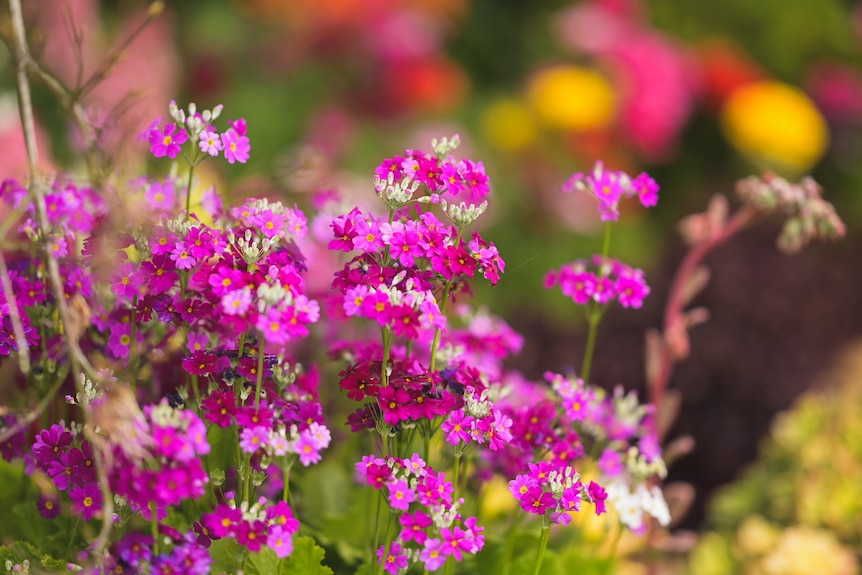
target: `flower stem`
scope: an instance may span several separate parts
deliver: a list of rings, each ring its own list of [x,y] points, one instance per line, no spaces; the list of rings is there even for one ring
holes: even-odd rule
[[[598,325],[603,314],[603,309],[600,304],[591,301],[588,306],[587,316],[589,325],[587,342],[580,375],[586,385],[590,382],[591,367],[594,351]],[[611,223],[606,221],[600,267],[600,277],[604,275],[602,270],[609,253],[611,233]]]
[[[591,302],[588,314],[588,319],[589,325],[587,342],[582,366],[580,376],[583,380],[585,384],[589,383],[592,360],[594,352],[597,329],[600,318],[598,310],[593,307]]]
[[[187,220],[190,216],[190,209],[194,170],[196,163],[193,158],[193,160],[189,162],[189,169],[187,185],[186,204],[186,213],[185,217]],[[195,158],[197,155],[197,151],[196,149]]]
[[[282,466],[283,491],[282,496],[285,503],[289,502],[290,489],[289,488],[289,477],[291,466],[286,464]]]
[[[535,568],[534,569],[533,575],[538,575],[540,572],[548,542],[550,528],[550,524],[546,525],[543,519],[542,530]]]
[[[459,473],[462,454],[457,452],[456,452],[455,456],[454,469],[453,488],[454,486],[453,500],[457,501],[459,493]]]
[[[260,394],[262,385],[263,375],[264,353],[264,347],[265,341],[264,334],[260,331],[259,336],[258,365],[257,370],[257,378],[255,396],[255,410],[259,410],[260,398]]]
[[[157,508],[154,503],[150,502],[149,505],[151,517],[151,532],[153,539],[153,556],[157,556],[159,554],[158,533],[158,512]]]

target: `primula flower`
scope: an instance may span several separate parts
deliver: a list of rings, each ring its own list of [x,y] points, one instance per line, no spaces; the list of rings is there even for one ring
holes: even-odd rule
[[[270,430],[265,427],[259,426],[257,427],[243,429],[240,436],[240,446],[242,450],[248,453],[254,453],[268,444],[270,435]]]
[[[448,556],[442,552],[443,543],[440,539],[432,538],[425,541],[421,552],[418,559],[423,562],[425,570],[432,572],[437,570],[445,564]]]
[[[230,164],[234,164],[235,162],[244,163],[248,161],[250,154],[250,143],[248,137],[241,135],[234,129],[231,129],[226,132],[221,134],[221,140],[223,147],[225,157]]]
[[[269,533],[267,537],[267,546],[273,550],[278,558],[283,558],[287,557],[293,552],[293,544],[292,535],[279,525],[274,525],[269,528]]]
[[[594,196],[598,201],[602,221],[616,221],[619,216],[618,208],[620,200],[624,197],[632,197],[637,196],[644,207],[651,207],[657,205],[659,187],[653,179],[645,173],[641,173],[637,177],[633,178],[623,172],[606,169],[601,161],[597,161],[591,173],[586,174],[577,173],[570,177],[562,188],[562,193],[570,193],[576,190],[586,191]]]
[[[185,129],[181,129],[177,132],[177,125],[173,123],[168,123],[161,131],[156,128],[150,130],[148,136],[148,140],[150,144],[150,150],[156,158],[167,156],[172,159],[175,159],[181,151],[181,144],[185,143],[188,139],[188,135]]]
[[[70,492],[70,497],[72,501],[71,509],[74,513],[78,514],[85,520],[93,519],[97,513],[101,512],[102,506],[102,497],[99,485],[93,482],[82,487],[73,488]]]
[[[200,133],[199,140],[199,146],[202,151],[212,156],[217,156],[224,146],[220,137],[217,133],[205,130]]]
[[[388,483],[387,486],[389,493],[389,503],[391,508],[403,511],[407,511],[411,502],[415,499],[415,492],[409,486],[407,480],[403,479],[397,479]]]
[[[386,544],[382,546],[377,550],[378,563],[382,565],[384,570],[391,575],[397,575],[401,569],[406,569],[409,563],[408,556],[403,553],[403,549],[400,543],[394,541],[388,545],[388,553]]]

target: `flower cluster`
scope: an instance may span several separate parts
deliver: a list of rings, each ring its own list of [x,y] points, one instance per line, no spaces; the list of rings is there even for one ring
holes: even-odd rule
[[[204,515],[202,522],[207,529],[208,536],[214,539],[227,537],[236,539],[238,543],[251,552],[259,552],[264,545],[272,549],[280,559],[289,556],[293,550],[293,536],[299,529],[299,523],[294,517],[290,507],[284,500],[268,506],[266,498],[261,498],[253,504],[249,505],[245,501],[237,505],[232,492],[226,493],[227,502],[218,505],[213,512]]]
[[[164,399],[159,405],[147,406],[143,409],[144,418],[136,423],[138,427],[137,436],[125,435],[125,442],[114,446],[110,478],[116,494],[124,497],[134,512],[139,510],[147,517],[156,509],[161,516],[167,507],[178,505],[184,500],[197,498],[204,494],[208,478],[201,458],[210,452],[205,425],[193,411],[174,408]]]
[[[249,160],[250,146],[245,120],[241,119],[229,122],[230,128],[220,134],[212,124],[220,115],[223,109],[220,105],[211,110],[198,111],[194,103],[190,104],[188,112],[177,107],[176,103],[172,101],[170,105],[170,115],[174,121],[163,124],[161,117],[155,121],[139,136],[139,140],[149,142],[151,154],[158,158],[165,157],[176,159],[182,152],[182,145],[190,141],[197,144],[189,156],[196,159],[199,153],[214,157],[222,154],[229,163],[245,163]]]
[[[558,270],[553,270],[546,275],[544,287],[548,289],[559,285],[562,293],[573,300],[576,304],[585,305],[591,301],[604,305],[615,299],[625,308],[640,308],[645,298],[650,292],[642,270],[630,267],[616,260],[595,256],[590,260],[577,260],[563,266]]]
[[[606,512],[605,503],[607,494],[602,486],[592,481],[587,486],[581,482],[580,475],[569,466],[559,468],[548,462],[543,461],[536,464],[530,464],[528,473],[519,475],[509,483],[509,489],[524,511],[541,516],[554,523],[567,525],[572,521],[571,513],[580,511],[582,501],[594,504],[596,515]]]
[[[448,414],[455,405],[456,399],[450,394],[441,392],[438,380],[425,370],[416,373],[409,370],[405,362],[397,361],[393,363],[387,374],[388,385],[382,386],[382,362],[361,361],[340,373],[341,380],[340,385],[341,389],[347,391],[350,398],[359,401],[369,398],[377,400],[358,410],[348,418],[348,423],[354,432],[365,428],[372,429],[376,427],[376,422],[381,420],[392,426],[422,419],[432,420],[436,417]]]
[[[461,562],[465,554],[476,554],[484,547],[484,528],[478,525],[475,517],[462,518],[458,511],[463,500],[453,501],[454,485],[440,472],[435,472],[422,458],[414,454],[410,459],[380,458],[373,455],[365,456],[355,467],[361,479],[376,489],[383,489],[392,512],[397,514],[401,530],[393,540],[377,549],[377,557],[386,572],[395,575],[412,564],[421,562],[425,571],[434,572],[443,566],[449,557]]]
[[[97,480],[92,448],[88,440],[81,441],[78,434],[74,434],[61,422],[39,432],[32,447],[31,465],[49,476],[57,490],[67,493],[71,501],[71,510],[86,520],[96,517],[102,511],[102,496]],[[62,510],[58,496],[42,494],[37,504],[40,514],[47,519],[52,519],[58,516]]]
[[[182,534],[169,526],[162,526],[160,536],[160,554],[154,554],[153,536],[135,532],[131,532],[113,546],[105,562],[105,571],[120,573],[128,572],[135,573],[147,572],[148,566],[151,573],[165,574],[182,572],[191,575],[205,575],[210,573],[212,559],[207,549],[210,543],[208,538],[202,540],[201,536],[193,531]]]
[[[483,201],[490,192],[489,181],[482,162],[474,162],[468,159],[456,160],[450,154],[459,145],[460,141],[457,135],[450,140],[444,138],[442,143],[432,142],[433,154],[415,150],[408,150],[403,154],[385,160],[375,171],[375,189],[378,195],[389,207],[397,209],[407,203],[420,185],[428,192],[430,203],[439,203],[442,193],[452,197],[465,196],[474,204]]]
[[[659,186],[648,174],[642,173],[633,178],[624,172],[606,169],[601,161],[598,161],[590,173],[577,173],[571,176],[562,187],[563,193],[570,193],[576,190],[586,192],[594,196],[597,200],[602,221],[616,221],[619,217],[619,202],[626,197],[636,197],[644,207],[654,207],[658,201]]]
[[[97,224],[108,211],[102,197],[92,188],[67,178],[58,176],[47,182],[45,199],[48,228],[45,233],[36,222],[36,206],[29,198],[26,187],[14,180],[4,180],[0,186],[0,208],[9,210],[23,208],[24,216],[14,230],[21,236],[22,244],[37,248],[42,245],[45,253],[57,260],[65,296],[70,301],[77,295],[85,299],[93,297],[93,280],[90,270],[81,265],[80,245],[96,230]],[[60,358],[59,344],[61,336],[48,329],[39,330],[33,326],[33,318],[46,317],[57,304],[46,278],[44,260],[32,257],[28,252],[9,251],[5,253],[11,286],[24,335],[36,361]],[[19,349],[11,315],[13,302],[7,300],[5,290],[0,290],[0,356],[7,356]],[[42,342],[42,337],[47,337],[47,341]]]
[[[448,417],[441,426],[441,430],[446,434],[446,442],[465,450],[472,441],[480,445],[487,442],[490,450],[497,451],[504,445],[512,441],[512,419],[496,408],[488,399],[488,391],[484,389],[477,399],[474,387],[469,386],[465,389],[464,398],[464,407],[450,413]]]

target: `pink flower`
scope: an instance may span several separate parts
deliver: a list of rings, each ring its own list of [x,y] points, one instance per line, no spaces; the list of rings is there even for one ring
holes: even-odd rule
[[[217,156],[224,146],[220,138],[219,134],[211,131],[202,131],[199,137],[199,146],[202,151],[212,156]]]
[[[242,288],[231,291],[225,294],[222,298],[221,302],[224,313],[228,315],[235,315],[240,316],[244,315],[251,305],[252,299],[250,288],[247,286]]]
[[[322,458],[319,452],[320,447],[314,437],[304,434],[300,434],[299,438],[293,443],[293,450],[298,454],[300,463],[306,467],[314,463],[319,462]]]
[[[457,445],[462,441],[465,443],[469,443],[471,439],[470,432],[474,419],[470,416],[466,416],[463,408],[455,411],[451,412],[450,417],[445,420],[441,426],[441,430],[446,433],[446,441],[453,445]]]
[[[406,479],[398,479],[391,482],[387,485],[389,492],[389,501],[391,508],[403,511],[407,511],[410,503],[414,501],[415,497],[415,492],[410,488]]]
[[[240,446],[242,450],[248,453],[254,453],[258,450],[266,445],[269,441],[270,431],[267,427],[258,426],[253,428],[247,428],[242,431],[240,438]]]
[[[401,569],[406,569],[408,565],[408,556],[403,553],[403,549],[400,543],[393,541],[388,547],[388,553],[385,545],[382,545],[377,551],[377,555],[379,560],[379,564],[383,565],[384,570],[391,575],[397,575]]]
[[[276,525],[270,527],[267,539],[267,546],[271,548],[275,553],[277,557],[282,558],[288,557],[293,552],[293,543],[291,534],[283,529],[280,525]]]
[[[181,129],[177,132],[177,126],[173,123],[168,123],[161,132],[157,128],[149,131],[148,138],[150,145],[150,149],[155,157],[162,157],[167,156],[172,159],[175,159],[181,151],[181,144],[185,143],[188,139],[188,135],[185,129]]]
[[[245,163],[248,161],[250,154],[250,143],[248,137],[241,135],[234,129],[231,129],[221,135],[221,139],[225,157],[231,165],[236,162]]]
[[[424,567],[426,571],[432,572],[437,570],[445,564],[447,556],[442,553],[442,541],[435,538],[433,539],[428,539],[424,542],[424,546],[420,554],[419,559],[424,563]]]

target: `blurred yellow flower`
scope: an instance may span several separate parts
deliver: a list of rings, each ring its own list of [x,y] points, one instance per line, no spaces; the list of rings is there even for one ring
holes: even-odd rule
[[[616,109],[616,98],[613,88],[605,76],[592,69],[567,65],[561,65],[541,70],[533,75],[527,86],[527,94],[530,104],[540,119],[550,127],[560,129],[576,131],[587,131],[605,127],[615,119]]]
[[[825,154],[828,143],[828,131],[824,119],[811,100],[801,91],[791,86],[775,81],[763,81],[745,85],[733,91],[727,100],[722,112],[722,126],[728,140],[741,152],[777,171],[806,172]]]
[[[858,562],[853,552],[840,544],[834,534],[828,531],[803,526],[789,528],[784,532],[774,551],[762,560],[760,573],[767,575],[810,575],[815,573],[819,575],[856,575],[859,571]]]
[[[482,128],[487,140],[496,147],[507,152],[515,152],[523,149],[531,144],[535,140],[537,132],[533,116],[528,108],[522,101],[511,98],[506,98],[493,103],[484,110],[481,121]]]
[[[741,553],[747,556],[757,556],[765,554],[769,551],[776,545],[780,531],[759,515],[753,515],[745,520],[740,527],[737,536],[737,544]]]

